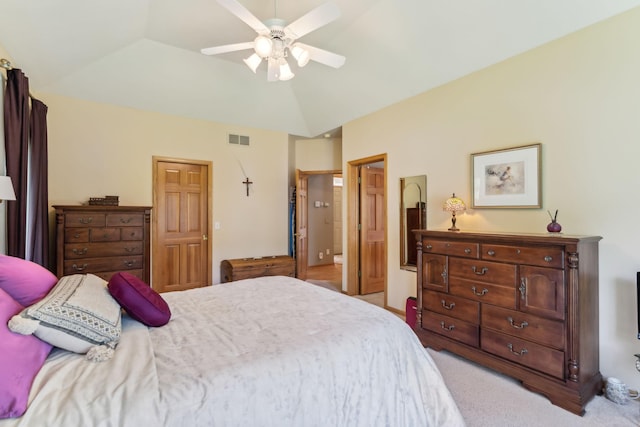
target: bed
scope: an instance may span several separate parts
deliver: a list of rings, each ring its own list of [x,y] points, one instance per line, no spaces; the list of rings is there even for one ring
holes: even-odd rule
[[[171,320],[163,327],[149,328],[123,313],[122,333],[112,359],[101,363],[88,362],[84,356],[54,347],[35,379],[30,391],[28,408],[22,417],[0,420],[0,427],[71,426],[384,426],[464,426],[464,421],[437,368],[410,328],[396,315],[360,300],[291,277],[276,276],[245,280],[185,291],[161,294],[171,310]]]

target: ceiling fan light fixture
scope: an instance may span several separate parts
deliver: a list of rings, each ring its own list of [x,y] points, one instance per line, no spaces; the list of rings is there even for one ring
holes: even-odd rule
[[[310,55],[309,51],[303,48],[297,44],[294,44],[291,48],[291,52],[296,60],[299,67],[303,67],[307,65],[310,59]]]
[[[266,58],[270,56],[273,48],[273,44],[272,40],[268,37],[263,35],[260,35],[254,39],[254,49],[257,55],[262,58]]]
[[[291,70],[289,65],[285,59],[281,58],[279,62],[279,74],[278,79],[281,81],[286,81],[292,79],[295,75]]]
[[[253,53],[251,56],[243,60],[248,67],[255,73],[256,73],[258,67],[262,61],[262,59],[257,53]]]

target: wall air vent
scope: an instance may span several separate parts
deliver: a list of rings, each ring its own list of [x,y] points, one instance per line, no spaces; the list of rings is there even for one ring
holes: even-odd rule
[[[249,146],[250,144],[250,140],[249,136],[240,135],[234,134],[229,134],[228,136],[228,140],[229,144],[242,145]]]

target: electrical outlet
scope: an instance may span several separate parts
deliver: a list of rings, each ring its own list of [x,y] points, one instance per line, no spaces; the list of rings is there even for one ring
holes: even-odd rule
[[[323,252],[319,252],[318,256],[320,260],[322,260],[324,256]]]
[[[326,255],[330,255],[330,249],[326,249]]]

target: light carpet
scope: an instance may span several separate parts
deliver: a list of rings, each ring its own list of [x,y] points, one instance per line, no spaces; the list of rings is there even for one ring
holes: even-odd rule
[[[597,427],[628,427],[640,425],[640,402],[633,400],[623,406],[610,401],[603,396],[596,396],[587,404],[585,416],[580,417],[554,405],[543,396],[527,390],[517,381],[445,351],[437,352],[431,349],[427,349],[439,368],[457,404],[469,427],[553,427],[557,426],[568,427],[578,426]]]

